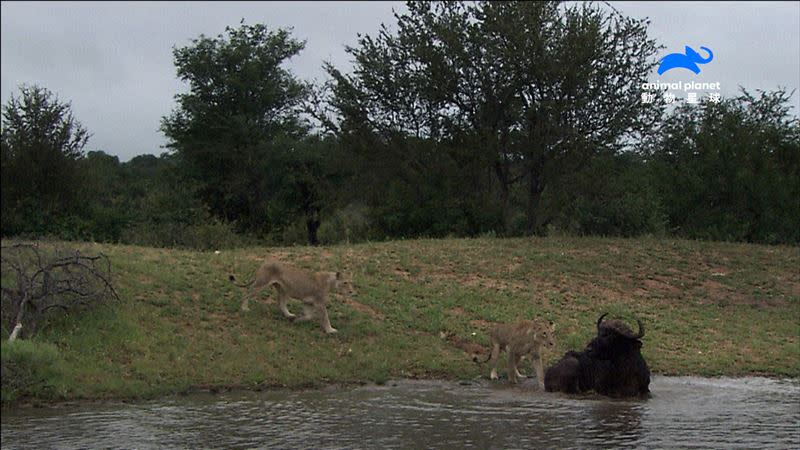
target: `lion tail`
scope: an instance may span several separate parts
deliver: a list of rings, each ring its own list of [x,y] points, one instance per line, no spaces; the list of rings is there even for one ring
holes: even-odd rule
[[[474,355],[473,358],[473,362],[480,364],[484,364],[490,360],[491,358],[491,351],[489,351],[488,356],[486,359],[487,360],[480,361],[477,355]]]
[[[238,284],[234,275],[230,273],[229,278],[229,280],[236,286],[242,288],[250,287],[255,281],[255,278],[248,283],[244,284]]]

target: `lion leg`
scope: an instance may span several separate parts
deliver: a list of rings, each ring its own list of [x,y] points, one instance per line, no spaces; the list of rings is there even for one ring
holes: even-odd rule
[[[320,319],[320,323],[324,332],[328,334],[338,333],[336,329],[331,326],[328,315],[327,310],[324,304],[321,303],[317,305],[317,310],[319,314]]]
[[[519,370],[523,360],[525,358],[524,354],[517,359],[515,366],[516,364],[516,370],[515,370],[517,378],[527,378],[527,375],[523,373]]]
[[[490,358],[492,362],[492,369],[490,375],[490,379],[494,380],[498,380],[497,370],[497,366],[499,358],[500,351],[500,347],[499,343],[493,342],[493,346]]]
[[[516,373],[517,377],[522,378],[527,378],[527,375],[523,373],[519,370],[525,357],[525,355],[521,355],[517,360],[516,365]]]
[[[248,311],[250,310],[249,306],[249,302],[251,298],[255,299],[256,295],[258,295],[264,287],[266,283],[262,282],[256,279],[254,283],[248,292],[244,297],[243,301],[240,308],[243,311]]]
[[[315,316],[316,308],[312,305],[305,303],[303,305],[303,315],[295,319],[297,321],[307,321],[313,319]]]
[[[288,310],[287,303],[289,298],[285,291],[280,286],[276,284],[276,288],[278,289],[278,301],[280,310],[287,319],[294,320],[297,316],[293,314]]]
[[[542,360],[540,353],[531,353],[532,366],[536,374],[538,383],[540,388],[544,389],[544,374]]]
[[[509,352],[509,361],[508,374],[510,382],[516,384],[518,381],[517,373],[518,374],[517,366],[520,360],[520,356],[513,352]]]

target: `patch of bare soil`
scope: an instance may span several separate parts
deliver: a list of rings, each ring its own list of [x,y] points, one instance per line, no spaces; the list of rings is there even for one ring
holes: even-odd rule
[[[393,273],[397,276],[404,279],[410,279],[411,277],[411,273],[401,268],[397,267],[398,268],[394,268]]]
[[[724,277],[728,275],[729,271],[726,267],[721,266],[717,266],[715,267],[709,267],[708,269],[710,273],[711,276],[716,277]]]
[[[344,303],[356,310],[369,316],[374,320],[383,321],[386,316],[373,308],[350,298],[344,299]]]
[[[487,330],[495,323],[480,319],[473,319],[469,321],[472,326],[477,329],[483,330]],[[459,317],[464,317],[468,315],[464,309],[460,307],[455,307],[447,310],[447,314],[452,316]]]
[[[649,293],[669,297],[681,297],[683,293],[681,289],[662,277],[654,277],[656,278],[643,280],[642,284],[643,288],[639,288],[636,290],[642,290],[642,293]]]
[[[238,322],[234,317],[227,313],[212,312],[207,314],[207,321],[213,323],[225,325],[232,325]]]
[[[712,280],[706,280],[701,284],[700,288],[706,292],[707,296],[714,300],[724,300],[728,298],[731,293],[728,287],[719,282]]]
[[[470,324],[474,327],[478,329],[484,330],[484,331],[489,329],[493,324],[493,323],[485,320],[479,319],[473,319],[475,320],[470,320]]]
[[[615,302],[623,300],[623,294],[617,290],[607,287],[591,283],[592,284],[582,286],[582,289],[590,294],[589,297],[592,297],[591,293],[596,297],[609,301],[613,301]]]
[[[244,258],[250,261],[264,262],[270,259],[275,259],[281,261],[288,262],[289,260],[290,253],[285,251],[271,251],[264,254],[249,254]]]
[[[454,277],[457,283],[470,287],[477,287],[489,290],[500,291],[508,289],[521,290],[525,290],[525,284],[517,282],[508,282],[500,280],[477,273],[473,273],[460,277]]]
[[[520,258],[518,257],[514,257],[511,263],[509,263],[506,267],[507,272],[510,273],[514,271],[520,267],[522,263]]]
[[[480,274],[471,273],[467,275],[461,280],[464,285],[471,287],[482,287],[492,289],[500,290],[505,288],[505,283],[498,280],[491,279]]]
[[[787,285],[788,289],[787,290],[790,295],[800,297],[800,282],[789,282]]]
[[[706,303],[713,302],[723,304],[752,305],[770,306],[785,305],[785,301],[781,299],[777,299],[773,298],[769,299],[759,300],[752,296],[733,290],[729,287],[715,280],[706,280],[699,286],[699,290],[704,294],[701,302]]]
[[[465,310],[461,307],[455,307],[448,310],[447,313],[458,317],[462,317],[466,315],[467,314]]]
[[[447,336],[447,340],[449,344],[464,351],[465,352],[471,355],[482,355],[488,352],[486,348],[478,343],[467,340],[454,335],[450,335],[452,336]]]
[[[459,337],[455,335],[440,332],[440,338],[445,339],[451,345],[471,355],[480,355],[487,354],[488,350],[481,345],[470,340]],[[469,322],[474,328],[485,331],[489,329],[494,323],[480,319],[474,319]],[[467,316],[467,312],[462,307],[455,307],[447,311],[447,314],[459,317]]]

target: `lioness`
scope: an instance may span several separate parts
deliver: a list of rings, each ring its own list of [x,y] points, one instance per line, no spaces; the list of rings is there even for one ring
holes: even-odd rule
[[[511,324],[498,324],[489,331],[492,347],[490,356],[484,362],[492,360],[492,370],[490,376],[493,380],[498,379],[497,366],[501,350],[506,349],[508,353],[508,378],[513,383],[517,383],[519,377],[526,377],[518,371],[518,365],[522,356],[529,354],[534,371],[535,370],[540,387],[544,388],[544,377],[541,354],[543,346],[554,349],[555,345],[554,335],[555,325],[551,320],[547,325],[532,320],[524,320]]]
[[[313,319],[315,315],[320,319],[322,328],[325,333],[337,333],[336,329],[331,326],[326,308],[328,291],[338,291],[346,284],[340,272],[318,272],[314,273],[290,266],[275,260],[268,260],[255,273],[252,281],[243,285],[236,284],[235,275],[230,275],[230,281],[240,287],[250,287],[249,291],[245,296],[241,306],[241,311],[249,311],[248,303],[251,297],[255,297],[264,287],[273,286],[277,289],[279,307],[284,316],[291,320],[303,321]],[[287,303],[289,298],[294,298],[300,300],[304,303],[304,314],[299,318],[288,310]]]

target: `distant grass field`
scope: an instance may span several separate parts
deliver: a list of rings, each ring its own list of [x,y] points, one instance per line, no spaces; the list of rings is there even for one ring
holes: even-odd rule
[[[41,400],[119,397],[149,397],[199,388],[313,386],[329,383],[381,382],[396,377],[465,379],[488,375],[489,368],[472,363],[473,354],[487,351],[486,329],[492,323],[540,316],[557,323],[558,350],[544,355],[548,365],[569,349],[581,349],[593,335],[596,318],[605,311],[624,319],[635,329],[635,317],[643,320],[646,329],[643,352],[654,374],[800,377],[800,248],[655,239],[553,238],[412,240],[326,247],[250,248],[219,253],[82,243],[63,244],[92,252],[102,252],[110,257],[121,302],[78,317],[62,319],[33,339],[58,347],[58,375],[47,381],[48,390],[27,394]],[[247,313],[238,310],[244,290],[229,284],[230,272],[246,281],[266,256],[312,270],[340,270],[352,278],[355,290],[351,296],[332,296],[328,310],[338,335],[324,335],[316,322],[292,324],[279,314],[273,291],[266,291]],[[289,310],[302,312],[299,302],[292,302]]]

